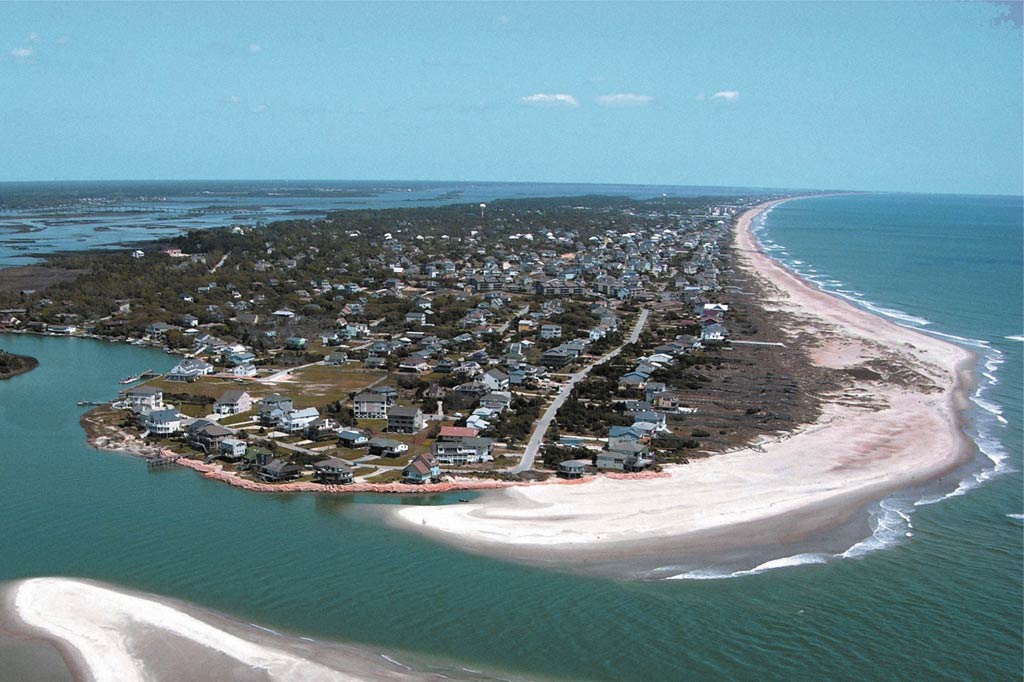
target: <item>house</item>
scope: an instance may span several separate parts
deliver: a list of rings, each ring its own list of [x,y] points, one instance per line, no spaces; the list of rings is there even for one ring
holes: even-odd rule
[[[655,463],[655,455],[649,451],[645,449],[627,456],[623,466],[624,470],[630,472],[637,472],[644,471]]]
[[[619,378],[618,385],[619,389],[629,389],[634,388],[639,389],[643,389],[650,376],[651,375],[645,372],[633,371],[623,375]]]
[[[224,353],[223,357],[224,363],[231,366],[237,366],[251,364],[256,360],[256,355],[250,351],[244,350],[235,350]]]
[[[125,394],[125,405],[134,412],[138,412],[144,410],[156,410],[163,409],[164,406],[162,390],[151,386],[139,386],[129,389]]]
[[[320,441],[336,439],[340,425],[333,419],[329,417],[322,417],[315,420],[304,428],[306,438],[313,441]]]
[[[500,391],[508,389],[509,385],[509,376],[497,368],[486,371],[483,375],[479,377],[479,381],[487,386],[491,391]]]
[[[373,391],[363,391],[355,396],[353,403],[355,416],[359,419],[386,419],[388,414],[389,402],[386,395]]]
[[[573,460],[569,460],[559,463],[557,471],[557,475],[562,478],[571,479],[578,479],[583,477],[586,467],[591,465],[590,460],[578,459]]]
[[[237,414],[249,411],[252,407],[253,402],[251,396],[245,391],[232,389],[227,391],[214,403],[213,410],[215,414],[222,415],[230,415]]]
[[[199,377],[208,375],[213,373],[214,369],[212,365],[202,360],[193,358],[189,358],[181,361],[165,375],[165,379],[170,381],[191,382],[196,381]]]
[[[543,366],[555,369],[561,368],[571,363],[578,355],[578,354],[560,346],[544,352],[540,361]]]
[[[431,455],[420,455],[413,460],[402,471],[403,477],[402,481],[406,483],[419,484],[430,482],[437,482],[440,478],[440,469],[437,460]]]
[[[340,446],[350,448],[357,448],[366,447],[370,440],[370,436],[365,432],[356,429],[346,428],[338,431],[338,441]]]
[[[212,421],[204,419],[197,419],[188,426],[185,433],[186,439],[190,445],[209,454],[219,452],[219,441],[234,435],[232,431]]]
[[[718,323],[713,323],[704,327],[701,332],[700,338],[702,343],[710,345],[721,344],[727,340],[728,333],[724,326]]]
[[[264,481],[271,482],[275,482],[298,478],[301,474],[301,467],[291,464],[279,459],[273,458],[268,463],[258,467],[259,474]]]
[[[347,461],[337,458],[332,457],[322,461],[314,463],[313,467],[315,471],[314,480],[324,484],[334,485],[351,483],[353,479],[353,470]]]
[[[560,339],[562,335],[562,329],[561,325],[551,324],[545,324],[541,326],[540,333],[540,339]]]
[[[247,448],[246,442],[236,438],[224,438],[219,443],[219,450],[221,458],[230,461],[237,461],[245,456]]]
[[[489,438],[467,437],[454,441],[438,441],[433,444],[431,452],[440,464],[461,465],[484,462],[494,460],[491,454],[493,441]],[[476,429],[467,429],[474,432]]]
[[[615,449],[624,444],[632,444],[639,443],[646,439],[645,434],[643,431],[633,426],[613,426],[609,428],[608,445],[608,449]]]
[[[424,358],[415,356],[409,356],[400,360],[398,368],[400,372],[408,372],[425,373],[430,371],[430,365]]]
[[[273,426],[282,421],[286,414],[294,409],[292,399],[278,394],[274,394],[264,397],[260,402],[258,408],[258,417],[260,424],[267,426]]]
[[[288,433],[296,433],[304,430],[315,421],[320,418],[318,410],[313,407],[301,409],[294,409],[285,413],[284,418],[278,423],[277,428],[282,431]]]
[[[151,435],[170,435],[178,433],[181,429],[181,419],[176,409],[158,409],[142,413],[141,422],[146,431]]]
[[[421,311],[419,312],[410,312],[405,315],[405,323],[410,324],[425,325],[427,320],[426,313]]]
[[[305,350],[307,345],[307,338],[294,336],[286,339],[285,343],[285,347],[287,350],[300,351]]]
[[[601,469],[624,470],[626,460],[629,455],[627,453],[616,450],[605,450],[598,453],[596,457],[596,468]]]
[[[669,432],[670,430],[667,425],[667,419],[665,414],[657,411],[643,410],[634,413],[634,422],[633,426],[642,431],[659,432]]]
[[[425,427],[425,421],[422,411],[417,407],[396,406],[389,409],[387,416],[388,423],[387,430],[394,433],[416,433]]]
[[[348,361],[348,355],[346,351],[334,350],[326,357],[325,361],[327,365],[338,366],[346,364]]]
[[[460,442],[464,439],[477,437],[480,432],[476,429],[467,427],[443,426],[440,430],[437,437],[437,441],[442,442]]]
[[[512,401],[511,393],[507,391],[496,391],[484,395],[480,400],[480,406],[500,413],[509,408]]]
[[[370,456],[389,457],[396,457],[403,453],[408,451],[408,445],[399,441],[377,437],[370,440],[368,444]]]
[[[253,377],[257,375],[257,370],[255,366],[251,364],[241,364],[232,368],[231,373],[233,377]]]

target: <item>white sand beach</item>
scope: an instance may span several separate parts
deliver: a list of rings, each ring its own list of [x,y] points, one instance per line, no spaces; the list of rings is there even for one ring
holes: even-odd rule
[[[836,369],[871,369],[850,378],[851,385],[828,402],[819,420],[786,437],[766,440],[758,446],[666,468],[671,476],[646,480],[599,479],[585,485],[516,487],[468,505],[406,507],[395,512],[398,524],[470,548],[507,557],[556,557],[571,564],[595,555],[625,557],[654,544],[695,551],[793,542],[838,526],[866,505],[896,490],[921,484],[951,471],[968,458],[974,446],[961,431],[959,417],[974,356],[964,349],[872,315],[803,281],[764,254],[749,227],[758,213],[780,202],[768,202],[741,215],[736,228],[737,266],[752,272],[763,282],[767,307],[785,312],[794,324],[786,331],[793,343],[809,344],[814,363]]]
[[[435,674],[421,673],[387,660],[379,654],[340,644],[308,644],[295,638],[274,637],[254,629],[242,631],[242,626],[207,614],[200,618],[185,612],[183,608],[145,595],[136,595],[82,580],[59,578],[33,578],[14,584],[5,599],[13,613],[7,616],[37,637],[54,643],[62,650],[77,678],[102,682],[149,682],[155,680],[261,680],[345,682],[360,680],[405,682],[438,678]]]

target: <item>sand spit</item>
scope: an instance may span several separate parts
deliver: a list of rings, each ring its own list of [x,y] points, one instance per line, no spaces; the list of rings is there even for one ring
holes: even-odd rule
[[[450,669],[442,677],[434,672],[418,671],[382,654],[349,645],[317,643],[270,634],[208,613],[193,615],[184,611],[185,606],[149,595],[134,594],[82,580],[59,578],[33,578],[13,584],[5,597],[13,627],[59,646],[76,678],[100,682],[150,682],[164,680],[219,681],[270,680],[316,682],[384,681],[389,682],[453,679]],[[460,677],[454,679],[485,679],[478,677]]]
[[[625,560],[648,551],[681,556],[797,542],[844,524],[866,505],[898,490],[922,484],[950,472],[969,458],[974,446],[962,432],[959,414],[975,357],[962,348],[894,324],[817,289],[764,255],[749,226],[756,215],[780,202],[768,202],[740,216],[736,230],[737,264],[762,282],[766,306],[786,313],[794,321],[786,333],[792,343],[809,347],[815,364],[848,372],[849,384],[829,400],[819,420],[788,436],[764,440],[753,447],[666,469],[669,476],[645,481],[625,481],[604,477],[584,486],[537,486],[512,488],[471,504],[442,507],[411,507],[393,511],[397,524],[476,550],[512,558],[579,565],[600,558]]]

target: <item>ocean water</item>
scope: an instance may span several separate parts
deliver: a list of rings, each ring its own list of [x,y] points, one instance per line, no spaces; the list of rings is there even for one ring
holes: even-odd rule
[[[794,201],[772,211],[761,230],[780,258],[906,324],[962,339],[980,352],[979,389],[968,427],[986,450],[931,500],[894,497],[877,506],[875,533],[842,556],[795,556],[725,579],[634,581],[588,577],[528,567],[468,554],[389,527],[374,517],[373,499],[290,495],[256,495],[206,481],[188,470],[148,470],[140,460],[91,450],[83,443],[76,400],[111,398],[119,377],[147,368],[168,368],[174,359],[151,350],[76,339],[0,335],[0,346],[39,357],[40,368],[0,385],[0,513],[7,522],[0,538],[0,580],[39,575],[82,576],[191,601],[265,628],[317,639],[340,639],[367,644],[398,661],[408,651],[514,679],[609,680],[1019,680],[1022,667],[1022,440],[1021,200],[942,197],[849,196]],[[444,504],[452,499],[396,499],[391,503]]]

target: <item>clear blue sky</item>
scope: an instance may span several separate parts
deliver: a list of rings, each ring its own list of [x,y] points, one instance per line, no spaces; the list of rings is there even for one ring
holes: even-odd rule
[[[0,3],[0,180],[270,178],[471,180],[648,183],[1022,194],[1022,38],[1019,3],[933,2],[763,3],[580,4],[314,4]]]

